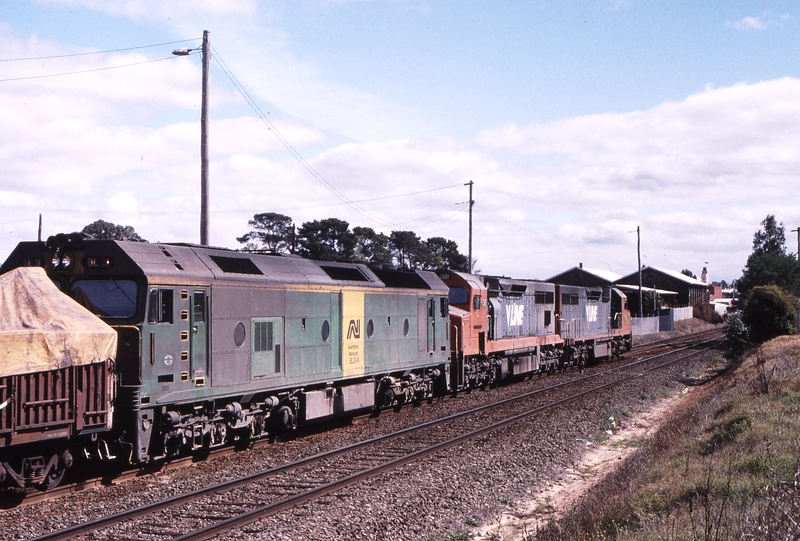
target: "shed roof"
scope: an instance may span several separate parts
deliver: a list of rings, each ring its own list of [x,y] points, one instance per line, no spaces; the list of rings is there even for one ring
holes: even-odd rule
[[[705,288],[709,285],[697,279],[686,275],[679,272],[650,266],[645,266],[641,271],[649,270],[657,272],[685,283],[690,286],[695,287],[701,287]],[[620,278],[618,280],[622,281],[636,276],[639,272],[636,271]]]
[[[578,272],[588,274],[608,283],[610,285],[617,281],[622,276],[609,270],[597,269],[577,266],[553,276],[546,280],[548,282],[554,282],[558,281],[563,277],[570,275],[571,273]]]

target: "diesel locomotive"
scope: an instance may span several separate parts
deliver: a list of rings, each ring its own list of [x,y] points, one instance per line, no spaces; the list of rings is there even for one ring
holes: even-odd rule
[[[21,242],[0,268],[0,273],[31,267],[45,272],[61,296],[67,295],[111,328],[117,337],[115,354],[30,372],[0,375],[0,483],[47,488],[57,485],[75,459],[144,464],[237,442],[242,443],[303,425],[422,401],[511,379],[613,357],[630,348],[630,318],[624,294],[613,288],[587,288],[473,275],[454,271],[404,271],[361,264],[315,261],[293,256],[238,251],[194,245],[91,240],[74,234],[53,236],[46,242]]]

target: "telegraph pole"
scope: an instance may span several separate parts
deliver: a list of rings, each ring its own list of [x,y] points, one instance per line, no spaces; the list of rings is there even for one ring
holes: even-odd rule
[[[800,227],[797,228],[799,229],[791,230],[791,232],[797,232],[798,236],[798,248],[797,257],[799,262],[800,260]]]
[[[209,190],[208,135],[208,87],[209,65],[209,31],[204,30],[203,34],[202,51],[202,91],[201,114],[201,218],[200,244],[206,247],[209,243],[209,210],[208,206]]]
[[[639,317],[643,317],[643,310],[642,287],[642,269],[641,262],[640,239],[640,228],[641,227],[637,226],[637,251],[638,273],[639,304]]]
[[[468,248],[468,273],[471,274],[472,272],[472,264],[473,260],[472,255],[472,214],[474,202],[473,197],[473,186],[474,182],[470,180],[470,181],[464,185],[469,186],[469,225]]]
[[[209,210],[208,206],[209,192],[208,141],[208,85],[210,52],[209,31],[204,29],[202,45],[198,48],[182,48],[173,50],[172,55],[186,56],[200,49],[202,56],[202,83],[201,106],[201,188],[200,223],[200,245],[208,246],[209,217],[208,219]]]

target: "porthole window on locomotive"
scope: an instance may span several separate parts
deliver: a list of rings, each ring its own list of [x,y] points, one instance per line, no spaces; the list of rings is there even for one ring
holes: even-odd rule
[[[408,336],[410,329],[410,325],[409,321],[406,317],[404,320],[403,327],[403,334],[404,336]]]
[[[244,345],[246,338],[246,333],[244,324],[242,322],[238,322],[235,327],[234,332],[234,342],[236,346],[240,348]]]
[[[374,323],[372,319],[369,319],[367,323],[366,329],[367,335],[368,338],[372,338],[374,333]]]
[[[330,336],[330,326],[329,321],[325,320],[322,325],[321,332],[321,336],[323,341],[326,342],[329,340]]]

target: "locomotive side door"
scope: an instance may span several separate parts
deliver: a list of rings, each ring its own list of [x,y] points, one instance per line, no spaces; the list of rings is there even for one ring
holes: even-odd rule
[[[207,288],[196,288],[192,290],[190,317],[190,341],[191,377],[196,387],[206,386],[210,384],[210,377],[208,347],[208,318],[209,311],[208,292]]]
[[[431,356],[435,348],[435,318],[436,312],[435,301],[433,298],[421,297],[418,300],[418,334],[419,352],[428,351]]]

